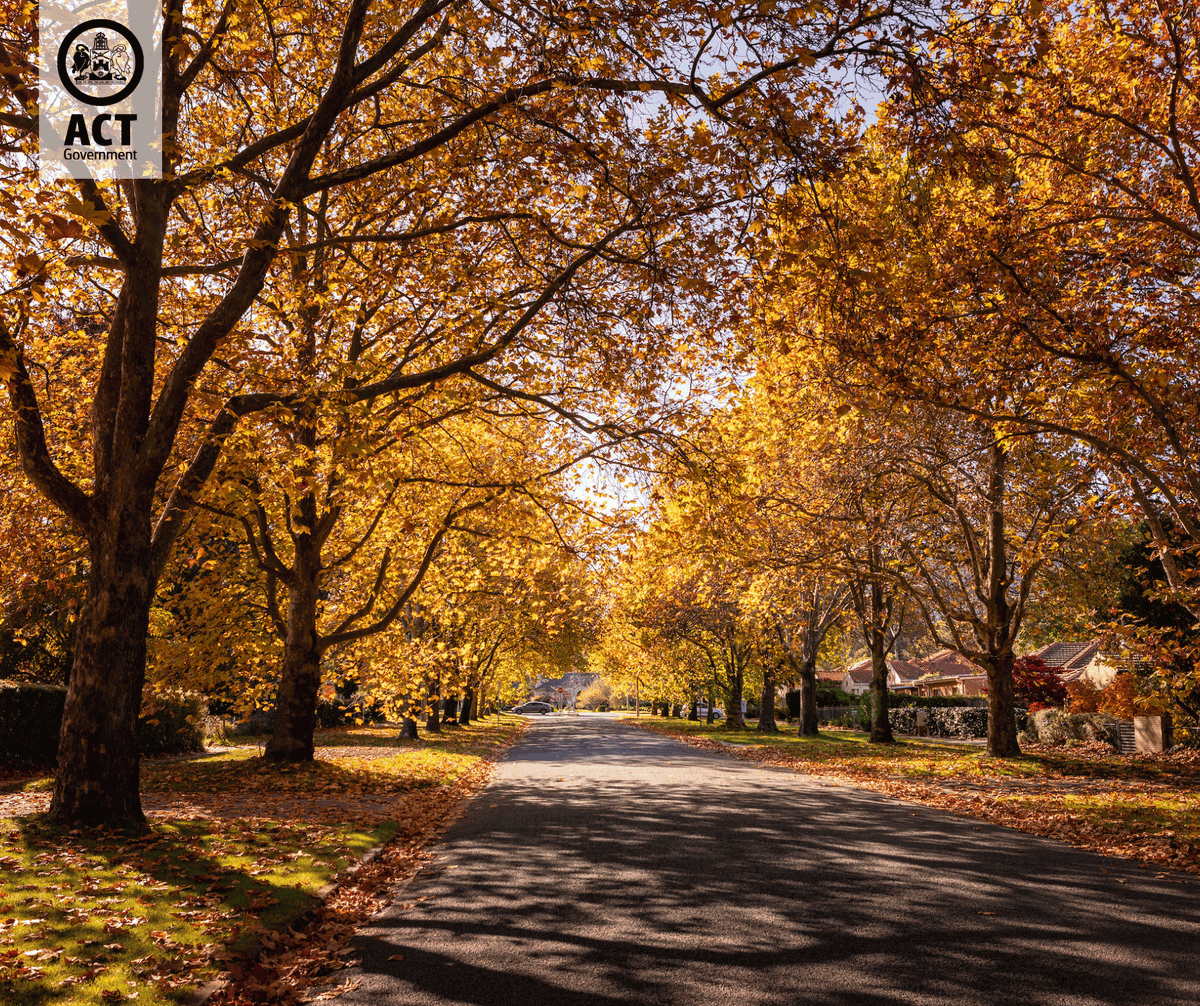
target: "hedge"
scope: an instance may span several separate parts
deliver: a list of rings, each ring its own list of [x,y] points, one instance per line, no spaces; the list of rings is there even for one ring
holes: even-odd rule
[[[987,702],[986,696],[916,696],[905,693],[888,692],[889,707],[942,708],[986,708]]]
[[[926,723],[930,736],[972,739],[987,736],[987,709],[976,707],[930,707]],[[910,705],[899,708],[889,708],[889,723],[894,733],[914,735],[917,731],[917,706]]]
[[[198,695],[184,693],[162,694],[144,694],[138,727],[139,744],[142,755],[185,753],[204,750],[203,725],[207,710],[204,700]]]
[[[53,765],[57,757],[58,742],[67,690],[60,686],[0,682],[0,762],[19,765]],[[199,697],[185,694],[157,696],[146,694],[138,724],[139,743],[143,754],[161,754],[203,750],[202,724],[205,713],[203,701]]]
[[[816,706],[849,706],[856,705],[861,698],[850,694],[825,682],[819,682],[816,689]],[[795,719],[800,717],[801,693],[800,689],[790,689],[784,694],[789,717]]]
[[[48,765],[56,762],[59,732],[65,704],[66,689],[60,686],[18,683],[3,681],[0,685],[0,762],[15,764]]]

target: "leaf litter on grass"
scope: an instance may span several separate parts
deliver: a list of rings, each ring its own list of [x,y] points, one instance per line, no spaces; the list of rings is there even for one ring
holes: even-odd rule
[[[380,905],[380,890],[420,865],[424,847],[455,813],[462,798],[487,781],[491,757],[514,742],[524,724],[506,720],[497,726],[465,730],[459,744],[429,751],[418,744],[369,744],[380,732],[329,748],[316,765],[285,767],[265,764],[244,751],[196,762],[146,762],[149,832],[108,832],[94,835],[55,827],[35,815],[0,821],[0,1001],[13,1006],[104,1003],[136,999],[139,1005],[180,1002],[198,985],[224,973],[234,980],[223,1002],[291,1001],[327,973],[343,966],[344,947],[355,925]],[[381,860],[361,869],[301,930],[276,928],[314,905],[314,893],[358,862],[365,850],[394,837]]]
[[[980,750],[906,738],[893,745],[869,745],[864,735],[827,731],[815,738],[708,729],[679,721],[635,720],[639,725],[695,746],[770,765],[784,767],[884,793],[889,796],[1059,840],[1105,854],[1137,860],[1149,865],[1200,874],[1200,759],[1191,756],[1119,757],[1095,748],[1033,749],[1017,759],[993,759]]]

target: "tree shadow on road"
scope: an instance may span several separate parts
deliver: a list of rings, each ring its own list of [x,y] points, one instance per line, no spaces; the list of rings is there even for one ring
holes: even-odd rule
[[[1200,907],[1186,875],[1148,873],[1132,864],[861,790],[831,786],[680,746],[631,729],[601,729],[588,743],[584,762],[569,728],[540,730],[509,755],[514,771],[453,829],[439,861],[452,868],[421,876],[360,940],[365,985],[396,988],[399,1002],[590,1006],[616,1003],[801,1002],[810,1004],[987,1003],[1195,1003],[1200,997],[1195,955],[1200,943]],[[658,786],[646,768],[667,758],[690,781],[684,786]],[[575,784],[555,774],[563,764],[577,771]]]

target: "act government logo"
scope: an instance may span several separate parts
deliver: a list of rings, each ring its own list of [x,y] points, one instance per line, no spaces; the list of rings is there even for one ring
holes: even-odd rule
[[[40,6],[39,172],[44,179],[67,177],[82,179],[156,178],[162,176],[161,102],[162,0],[43,0]]]
[[[59,78],[66,90],[80,101],[93,106],[118,104],[135,91],[142,78],[145,60],[140,42],[131,30],[118,22],[107,19],[91,19],[78,25],[66,35],[59,47],[57,62]]]

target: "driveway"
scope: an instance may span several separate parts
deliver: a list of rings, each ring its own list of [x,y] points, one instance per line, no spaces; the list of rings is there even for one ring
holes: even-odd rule
[[[1151,871],[1028,835],[691,748],[619,721],[585,716],[537,719],[440,846],[434,866],[397,891],[397,902],[374,919],[356,944],[363,963],[346,974],[361,984],[336,1001],[342,1004],[475,1004],[491,1006],[616,1006],[620,1004],[868,1004],[1134,1004],[1154,1006],[1200,1003],[1200,915],[1195,878]]]

